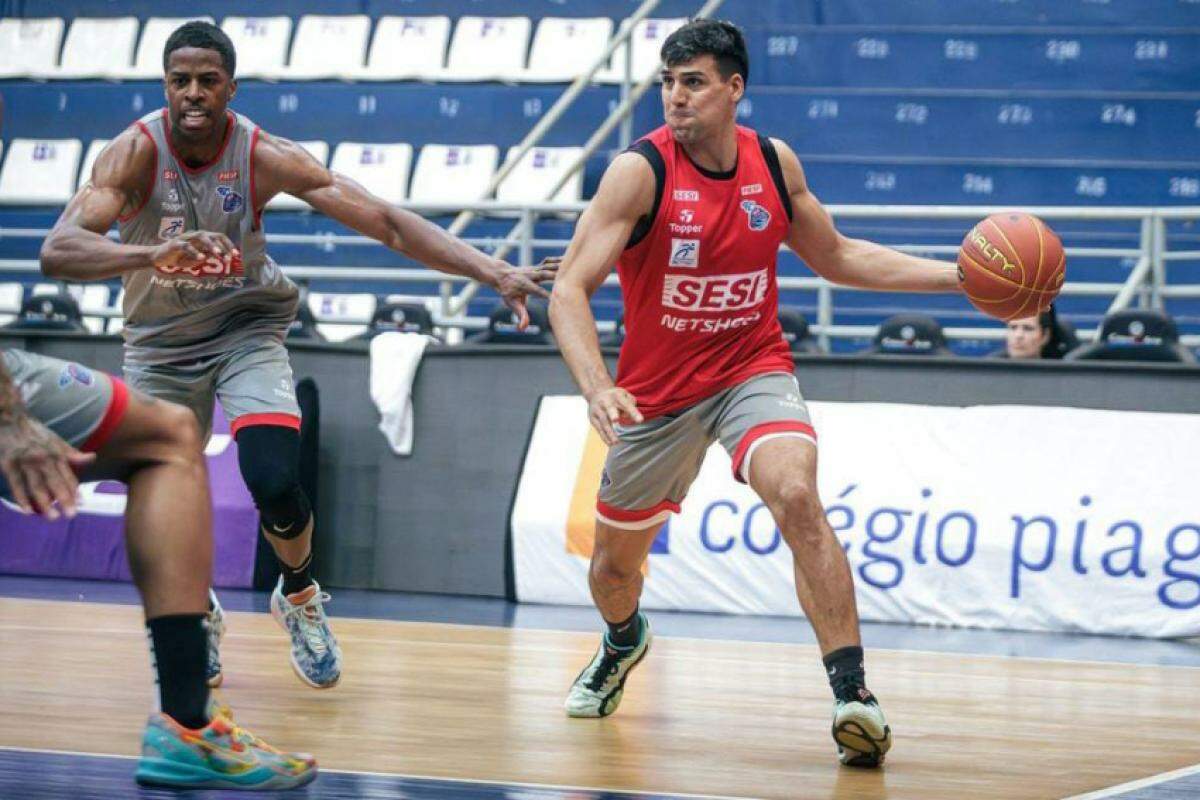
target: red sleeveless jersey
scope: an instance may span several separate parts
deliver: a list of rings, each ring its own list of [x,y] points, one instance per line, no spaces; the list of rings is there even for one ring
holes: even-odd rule
[[[753,376],[768,372],[793,372],[793,361],[778,321],[777,253],[789,230],[790,202],[781,195],[782,178],[776,162],[774,176],[756,131],[739,126],[737,166],[731,173],[717,175],[696,167],[665,125],[644,138],[634,149],[651,144],[662,158],[661,197],[647,233],[622,253],[617,266],[624,303],[626,335],[619,356],[617,384],[633,394],[644,417],[649,418],[685,408]]]

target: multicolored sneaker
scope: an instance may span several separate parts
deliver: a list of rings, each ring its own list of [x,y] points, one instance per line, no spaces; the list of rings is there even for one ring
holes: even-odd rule
[[[138,784],[188,788],[207,788],[261,790],[280,790],[303,786],[317,777],[317,762],[311,755],[281,753],[251,733],[238,727],[227,714],[215,713],[206,727],[196,730],[185,728],[163,713],[150,715],[143,737],[142,754],[135,776]]]
[[[206,615],[204,623],[207,634],[208,649],[207,653],[206,676],[207,685],[211,688],[219,687],[223,679],[223,675],[220,657],[220,644],[225,630],[224,613],[215,593],[210,587],[209,594],[210,607]]]
[[[314,688],[331,688],[340,681],[342,654],[328,623],[322,604],[332,599],[329,594],[321,591],[317,582],[302,592],[284,597],[282,590],[282,576],[271,597],[271,611],[273,616],[289,635],[291,640],[291,663],[296,674],[304,682]]]
[[[859,686],[857,690],[860,699],[852,701],[836,700],[833,715],[832,735],[837,745],[837,751],[840,762],[845,765],[859,767],[877,767],[883,764],[886,755],[892,744],[890,728],[874,695],[864,687]]]
[[[607,634],[603,636],[601,644],[594,658],[575,680],[569,692],[564,706],[569,717],[592,718],[608,716],[616,710],[622,698],[624,685],[630,671],[640,663],[648,651],[652,638],[648,619],[639,613],[641,628],[641,639],[637,645],[629,648],[618,648],[610,644]]]

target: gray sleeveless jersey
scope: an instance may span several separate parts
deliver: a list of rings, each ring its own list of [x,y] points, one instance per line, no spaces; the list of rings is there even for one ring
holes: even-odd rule
[[[227,113],[231,122],[222,148],[214,161],[194,170],[177,159],[169,140],[167,114],[165,109],[144,116],[136,125],[153,141],[158,153],[152,189],[141,208],[118,222],[122,243],[153,246],[186,232],[200,230],[224,233],[241,250],[241,263],[209,263],[197,268],[168,271],[153,269],[129,273],[124,277],[125,355],[128,364],[156,365],[216,355],[255,337],[270,337],[281,341],[298,308],[298,289],[265,253],[265,235],[254,213],[252,152],[258,126],[240,114]]]

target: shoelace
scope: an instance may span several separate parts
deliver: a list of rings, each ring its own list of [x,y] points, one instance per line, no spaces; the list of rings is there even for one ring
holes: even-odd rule
[[[211,696],[210,715],[213,721],[219,720],[224,733],[228,735],[232,741],[242,745],[276,754],[280,752],[251,732],[241,727],[235,722],[231,708],[218,698],[215,691]]]
[[[608,646],[602,644],[603,655],[599,663],[594,670],[587,684],[587,688],[593,692],[599,693],[605,681],[618,670],[620,657],[618,653],[610,650]]]
[[[326,592],[316,592],[313,597],[301,604],[297,605],[292,603],[285,597],[285,605],[284,618],[296,616],[302,634],[309,647],[318,657],[324,655],[328,650],[322,630],[324,618],[322,603],[331,601],[331,595]]]

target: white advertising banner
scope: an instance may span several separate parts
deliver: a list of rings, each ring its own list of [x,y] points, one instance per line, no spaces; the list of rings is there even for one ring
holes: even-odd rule
[[[855,579],[860,615],[864,620],[1165,637],[1200,636],[1200,415],[1016,406],[941,407],[891,404],[814,402],[809,406],[820,441],[819,487],[829,520],[846,550]],[[754,491],[733,479],[725,450],[714,444],[681,510],[661,530],[648,560],[642,604],[646,608],[774,615],[800,615],[793,585],[792,555]],[[543,397],[524,465],[511,521],[517,598],[525,602],[591,604],[586,573],[594,534],[594,503],[606,448],[588,425],[584,400],[575,396]]]

